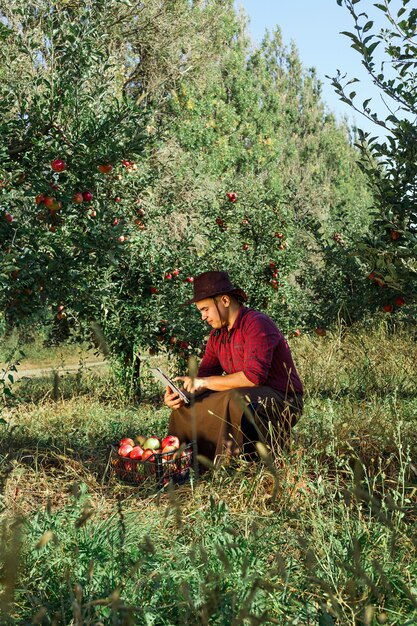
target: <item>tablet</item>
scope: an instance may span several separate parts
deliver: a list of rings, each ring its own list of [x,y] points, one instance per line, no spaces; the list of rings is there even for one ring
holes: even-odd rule
[[[162,372],[160,368],[151,368],[152,374],[166,386],[167,386],[183,400],[185,404],[189,404],[190,400],[186,393],[182,390],[166,375]]]

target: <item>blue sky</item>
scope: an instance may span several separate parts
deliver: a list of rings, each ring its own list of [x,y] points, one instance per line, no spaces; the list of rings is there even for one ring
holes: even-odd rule
[[[378,91],[373,85],[361,63],[360,55],[350,48],[349,39],[339,31],[352,31],[352,19],[346,8],[338,6],[336,0],[236,0],[236,8],[242,7],[245,13],[250,18],[249,32],[255,43],[259,43],[266,29],[272,30],[278,25],[282,31],[284,43],[288,45],[292,39],[297,46],[303,65],[308,68],[315,67],[318,75],[323,84],[322,95],[328,109],[334,112],[339,120],[346,116],[350,124],[356,123],[359,127],[376,135],[380,134],[382,129],[355,112],[347,105],[339,100],[325,75],[335,76],[338,69],[352,77],[357,77],[362,82],[351,87],[358,93],[358,102],[362,103],[366,98],[372,97],[371,107],[385,117],[385,109]],[[372,10],[372,0],[362,2],[361,10]]]

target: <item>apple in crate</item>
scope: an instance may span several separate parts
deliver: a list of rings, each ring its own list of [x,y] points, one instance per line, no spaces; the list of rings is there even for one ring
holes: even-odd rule
[[[131,459],[141,460],[144,451],[143,450],[139,445],[137,445],[133,447],[129,455]]]
[[[177,448],[181,447],[180,446],[180,442],[178,438],[178,437],[172,435],[168,435],[162,440],[161,445],[162,450],[167,446],[173,446]]]
[[[130,438],[122,438],[119,443],[119,445],[120,447],[125,444],[127,444],[131,446],[133,448],[135,444],[135,442]]]
[[[135,443],[143,448],[143,446],[147,438],[146,437],[142,435],[138,435],[135,439]]]
[[[166,445],[162,450],[162,454],[164,455],[164,459],[166,460],[170,460],[174,458],[176,458],[176,454],[178,451],[178,447],[173,445]]]
[[[150,437],[144,442],[143,447],[144,451],[148,450],[156,451],[161,448],[161,444],[160,440],[156,437]]]
[[[123,457],[128,457],[133,448],[133,446],[127,443],[121,444],[118,450],[118,454]]]
[[[155,453],[154,451],[150,449],[147,449],[143,451],[142,459],[142,462],[146,461],[155,462]]]

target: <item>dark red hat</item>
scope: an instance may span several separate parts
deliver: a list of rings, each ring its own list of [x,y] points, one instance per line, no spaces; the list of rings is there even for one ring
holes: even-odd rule
[[[241,288],[233,286],[229,276],[227,272],[217,271],[207,271],[195,277],[193,282],[194,290],[194,297],[183,304],[182,307],[204,299],[213,297],[222,294],[230,294],[245,302],[247,301],[247,295]]]

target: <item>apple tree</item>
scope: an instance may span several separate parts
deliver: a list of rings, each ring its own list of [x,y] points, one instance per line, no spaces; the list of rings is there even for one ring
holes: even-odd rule
[[[390,0],[384,0],[373,7],[376,17],[371,16],[361,0],[337,0],[338,4],[345,7],[350,14],[354,24],[354,32],[343,33],[352,40],[351,46],[359,55],[364,66],[378,89],[387,108],[386,118],[372,110],[372,98],[368,98],[362,103],[358,103],[354,85],[359,79],[343,77],[339,71],[332,84],[342,100],[375,124],[380,135],[358,130],[357,145],[361,153],[360,165],[366,177],[373,196],[373,220],[369,235],[359,238],[352,247],[352,251],[361,262],[370,282],[379,293],[379,305],[388,313],[404,308],[410,319],[415,319],[417,287],[417,161],[416,157],[417,135],[415,120],[417,113],[417,9],[407,0],[401,0],[394,5]]]

